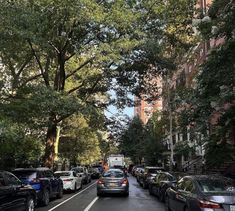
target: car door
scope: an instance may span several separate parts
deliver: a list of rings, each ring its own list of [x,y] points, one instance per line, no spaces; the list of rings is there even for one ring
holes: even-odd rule
[[[73,170],[72,175],[75,179],[76,181],[77,187],[81,188],[82,178],[81,176],[78,176]]]
[[[49,170],[47,170],[44,172],[46,177],[47,178],[49,179],[51,184],[51,188],[52,194],[54,194],[58,192],[58,188],[59,184],[58,183],[58,179],[54,177],[53,172]]]
[[[182,211],[184,211],[185,207],[188,207],[188,204],[192,198],[193,194],[193,192],[195,188],[191,179],[187,178],[185,178],[181,184],[181,185],[178,189],[178,191],[176,195],[176,204],[177,210]]]
[[[12,198],[12,189],[10,189],[10,186],[7,186],[3,176],[3,174],[4,173],[0,172],[0,210],[2,210],[3,208],[3,210],[11,208],[12,204],[13,203],[11,203],[13,199]]]
[[[6,187],[5,191],[6,189],[7,194],[11,200],[10,204],[9,205],[9,210],[14,211],[20,211],[25,209],[25,206],[27,202],[27,191],[25,191],[22,187],[22,182],[12,174],[8,172],[5,172],[3,176],[4,176],[5,183],[7,187]]]

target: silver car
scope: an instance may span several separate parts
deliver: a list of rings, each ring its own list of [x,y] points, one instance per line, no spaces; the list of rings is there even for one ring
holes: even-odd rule
[[[116,193],[124,194],[125,196],[129,196],[129,182],[123,171],[118,169],[111,169],[106,172],[104,172],[97,182],[97,196],[102,196],[102,195],[107,193],[111,194]]]

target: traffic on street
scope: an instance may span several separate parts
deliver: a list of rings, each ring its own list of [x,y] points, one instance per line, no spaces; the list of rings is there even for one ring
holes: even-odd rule
[[[130,175],[128,178],[130,186],[129,193],[129,197],[117,194],[111,195],[108,194],[104,196],[100,197],[97,196],[96,184],[97,180],[92,180],[91,184],[84,186],[82,190],[80,190],[76,193],[66,193],[62,199],[53,199],[47,207],[37,207],[36,210],[39,211],[53,211],[51,210],[60,211],[111,211],[109,210],[116,211],[124,210],[127,211],[164,211],[165,209],[164,203],[160,202],[156,197],[149,195],[148,190],[141,188],[137,182],[135,177]]]

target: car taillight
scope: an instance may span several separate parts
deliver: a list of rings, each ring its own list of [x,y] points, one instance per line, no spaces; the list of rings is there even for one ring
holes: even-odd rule
[[[104,181],[102,180],[97,180],[97,184],[104,184]]]
[[[199,204],[200,208],[206,208],[217,209],[221,209],[222,208],[220,204],[213,202],[203,200],[199,200]]]
[[[73,181],[73,179],[65,179],[62,181],[69,182]]]
[[[126,179],[125,178],[122,182],[122,184],[128,185],[126,184],[128,184],[128,180]]]

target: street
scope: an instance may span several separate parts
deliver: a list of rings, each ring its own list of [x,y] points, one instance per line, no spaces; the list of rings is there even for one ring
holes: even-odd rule
[[[109,210],[116,211],[164,211],[164,204],[158,201],[157,197],[150,196],[147,189],[140,187],[135,178],[131,176],[129,176],[130,189],[130,193],[129,197],[119,196],[115,195],[109,196],[109,195],[102,197],[96,197],[96,182],[94,180],[80,191],[74,194],[65,193],[63,198],[58,200],[52,200],[49,205],[50,206],[44,207],[39,207],[35,210],[40,211],[53,211],[51,210],[60,211],[111,211]]]

